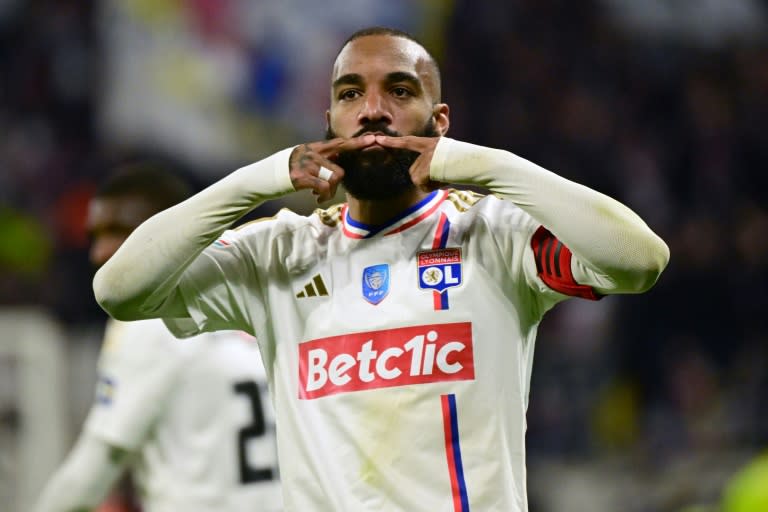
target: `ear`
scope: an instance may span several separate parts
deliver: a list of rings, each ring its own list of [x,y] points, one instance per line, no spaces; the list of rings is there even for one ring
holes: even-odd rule
[[[330,110],[326,110],[325,114],[326,126],[326,130],[327,132],[329,127],[330,129]]]
[[[450,125],[449,112],[449,106],[444,103],[438,103],[433,106],[433,115],[435,122],[435,127],[442,137],[447,133]]]

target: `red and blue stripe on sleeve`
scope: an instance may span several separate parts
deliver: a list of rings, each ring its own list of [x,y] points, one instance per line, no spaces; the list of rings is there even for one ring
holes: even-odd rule
[[[590,286],[580,284],[575,281],[571,269],[572,252],[567,247],[545,228],[541,225],[534,234],[531,240],[531,244],[534,254],[538,275],[547,286],[554,290],[566,295],[584,298],[592,300],[597,300],[601,298]]]

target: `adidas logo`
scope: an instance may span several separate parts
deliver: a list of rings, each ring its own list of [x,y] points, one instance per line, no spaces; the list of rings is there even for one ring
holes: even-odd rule
[[[313,280],[306,284],[303,290],[296,294],[296,298],[303,298],[319,296],[329,296],[327,289],[321,275],[317,274],[311,279]]]

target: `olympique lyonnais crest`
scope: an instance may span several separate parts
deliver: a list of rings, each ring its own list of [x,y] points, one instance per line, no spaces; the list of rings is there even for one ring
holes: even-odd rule
[[[367,267],[363,270],[362,281],[362,291],[364,299],[372,304],[377,305],[386,297],[389,291],[390,277],[389,264],[380,264]]]
[[[419,252],[417,256],[418,262],[418,270],[419,284],[420,288],[434,290],[441,293],[448,288],[460,285],[462,281],[462,260],[460,248],[445,248]]]

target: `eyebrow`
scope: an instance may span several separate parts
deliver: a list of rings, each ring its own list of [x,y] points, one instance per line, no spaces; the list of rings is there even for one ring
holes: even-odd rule
[[[387,75],[385,82],[389,84],[401,82],[405,82],[408,83],[419,90],[421,90],[421,82],[416,75],[406,72],[392,72]]]
[[[406,82],[421,92],[423,88],[421,82],[416,75],[408,72],[398,71],[386,74],[385,83],[390,84],[401,82]],[[333,90],[343,85],[349,85],[360,86],[364,85],[365,81],[361,75],[355,73],[351,73],[340,76],[332,84]]]
[[[352,73],[350,74],[343,75],[335,80],[332,85],[334,89],[342,85],[356,85],[361,86],[364,82],[362,75]]]

